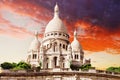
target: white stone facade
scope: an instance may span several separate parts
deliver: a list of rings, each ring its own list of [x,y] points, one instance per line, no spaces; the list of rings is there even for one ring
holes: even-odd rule
[[[59,8],[57,4],[56,5],[54,9],[54,16],[52,20],[50,21],[46,27],[45,31],[44,36],[41,41],[38,40],[38,36],[37,36],[38,34],[35,35],[35,38],[31,44],[30,48],[28,52],[28,57],[27,61],[33,66],[38,66],[41,61],[42,65],[42,69],[52,71],[70,70],[70,63],[74,63],[75,61],[75,64],[83,64],[84,57],[84,53],[80,44],[78,40],[77,39],[77,33],[75,30],[74,35],[74,39],[72,43],[70,43],[69,38],[70,37],[64,24],[60,18],[59,17]]]

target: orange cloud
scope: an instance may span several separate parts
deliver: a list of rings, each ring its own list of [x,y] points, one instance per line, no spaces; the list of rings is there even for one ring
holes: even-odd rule
[[[79,21],[75,23],[74,24],[75,28],[80,28],[78,27],[82,28],[85,32],[85,35],[80,34],[79,33],[78,38],[83,48],[84,49],[90,51],[96,52],[97,51],[102,51],[107,50],[109,54],[110,53],[112,54],[117,53],[115,54],[120,54],[120,45],[119,47],[120,43],[120,34],[117,30],[115,33],[110,32],[104,28],[100,26],[94,25],[93,25],[90,23],[85,22],[80,20],[81,21]],[[73,40],[73,36],[70,40],[71,41]],[[110,52],[114,50],[117,52]],[[115,37],[115,36],[117,36],[116,40]]]
[[[85,20],[80,20],[72,22],[71,20],[70,22],[66,21],[63,17],[63,20],[65,24],[68,29],[71,38],[70,39],[71,42],[73,39],[73,32],[75,29],[76,28],[78,30],[79,34],[78,33],[78,38],[83,48],[84,49],[90,51],[101,51],[111,49],[118,50],[116,51],[120,52],[120,46],[119,48],[120,43],[120,39],[119,41],[120,36],[120,32],[118,31],[114,32],[110,32],[106,29],[101,26],[99,26],[95,24],[89,22],[83,21]],[[28,16],[30,18],[34,19],[34,21],[38,23],[42,22],[41,30],[41,34],[38,36],[42,37],[43,36],[42,32],[43,34],[46,25],[52,17],[52,12],[46,8],[40,5],[33,4],[26,0],[24,3],[22,0],[18,0],[11,2],[7,1],[3,3],[1,3],[0,8],[1,9],[6,9],[12,11],[12,12],[21,16]],[[18,25],[17,26],[10,23],[10,21],[6,21],[0,17],[0,21],[4,22],[0,24],[4,25],[3,24],[7,26],[7,31],[3,30],[5,29],[0,28],[0,33],[3,33],[9,35],[16,36],[21,37],[19,36],[25,37],[29,35],[32,35],[32,32],[28,31],[25,27],[22,27]],[[30,23],[29,26],[31,25]]]

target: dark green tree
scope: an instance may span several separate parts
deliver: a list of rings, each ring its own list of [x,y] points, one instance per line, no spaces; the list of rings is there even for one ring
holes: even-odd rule
[[[12,64],[8,62],[5,62],[1,64],[1,67],[4,69],[12,69],[13,67],[13,65]]]
[[[17,63],[12,62],[14,63],[12,63],[13,68],[17,67]]]
[[[80,65],[76,65],[72,64],[71,63],[70,68],[73,70],[79,71],[80,67]]]

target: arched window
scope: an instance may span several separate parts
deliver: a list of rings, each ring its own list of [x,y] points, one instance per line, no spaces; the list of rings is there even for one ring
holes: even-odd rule
[[[66,51],[67,49],[67,44],[66,46]]]
[[[56,68],[57,64],[57,57],[54,57],[54,65]]]
[[[46,67],[48,70],[48,64],[47,62]]]
[[[61,44],[60,42],[60,46],[61,48]]]
[[[63,69],[65,67],[65,63],[63,63]]]
[[[46,58],[46,67],[48,70],[49,62],[49,58]]]
[[[77,54],[75,54],[74,58],[77,59],[79,58],[79,55]]]
[[[63,44],[63,48],[65,49],[65,44]]]
[[[54,47],[53,51],[55,52],[56,50],[57,42],[54,42]]]
[[[33,59],[36,59],[37,58],[37,54],[33,54]]]
[[[49,46],[49,44],[47,44],[47,49]]]
[[[79,56],[77,53],[77,60]]]
[[[74,56],[75,60],[76,58],[76,53]]]

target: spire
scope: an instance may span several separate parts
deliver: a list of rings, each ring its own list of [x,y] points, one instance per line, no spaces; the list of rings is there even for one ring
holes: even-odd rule
[[[57,2],[54,8],[54,17],[59,16],[59,8]]]
[[[35,39],[38,39],[38,32],[36,30],[34,34],[35,35]]]
[[[74,40],[77,39],[77,32],[75,28],[74,35]]]

